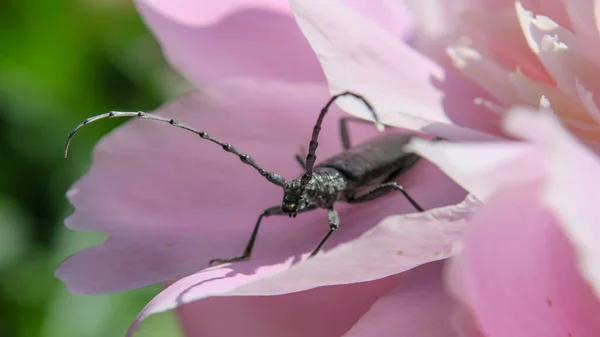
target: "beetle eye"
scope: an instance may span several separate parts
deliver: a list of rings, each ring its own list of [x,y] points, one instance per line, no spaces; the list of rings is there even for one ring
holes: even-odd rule
[[[297,205],[294,203],[285,203],[283,206],[284,213],[285,212],[295,212],[297,208]]]

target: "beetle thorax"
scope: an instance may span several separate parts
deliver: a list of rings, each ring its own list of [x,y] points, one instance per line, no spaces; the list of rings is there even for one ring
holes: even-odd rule
[[[301,185],[301,176],[290,182],[284,193],[284,198],[282,206],[285,213],[297,213],[310,206],[316,206],[322,208],[330,208],[339,198],[346,186],[346,178],[337,170],[330,168],[315,168],[311,179],[305,187]]]

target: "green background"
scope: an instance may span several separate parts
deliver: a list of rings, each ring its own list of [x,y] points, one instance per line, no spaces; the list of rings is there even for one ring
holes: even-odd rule
[[[67,255],[104,240],[104,234],[71,231],[62,226],[62,221],[72,210],[65,197],[67,188],[88,169],[93,145],[120,121],[106,121],[86,130],[76,138],[67,161],[61,156],[68,131],[84,118],[111,110],[152,110],[186,88],[185,82],[166,65],[158,45],[141,20],[131,1],[109,0],[1,0],[0,5],[0,337],[68,337],[123,336],[129,324],[138,312],[160,289],[152,287],[119,294],[96,296],[78,296],[68,293],[62,283],[53,276],[54,269]],[[176,318],[172,312],[153,316],[143,324],[137,337],[180,336]]]

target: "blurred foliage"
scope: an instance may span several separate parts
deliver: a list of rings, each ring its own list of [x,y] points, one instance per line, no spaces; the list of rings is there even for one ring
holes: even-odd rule
[[[161,289],[153,287],[120,294],[100,296],[77,296],[69,294],[62,283],[53,276],[54,269],[67,255],[103,240],[104,234],[69,231],[62,225],[62,221],[72,210],[65,197],[67,188],[87,170],[93,144],[120,121],[106,121],[86,130],[85,135],[78,137],[67,161],[62,154],[65,139],[70,129],[86,117],[112,110],[152,110],[178,93],[186,84],[168,68],[155,41],[144,25],[130,1],[112,0],[2,0],[0,4],[0,337],[68,337],[123,336],[129,324],[142,307]],[[148,319],[136,337],[179,336],[176,318],[171,312]]]

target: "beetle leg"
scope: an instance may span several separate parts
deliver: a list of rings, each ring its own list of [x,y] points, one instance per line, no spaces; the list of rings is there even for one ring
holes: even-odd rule
[[[355,117],[342,117],[339,122],[340,134],[342,145],[344,150],[348,150],[351,147],[350,138],[348,127],[348,121],[357,122],[365,124],[373,124],[373,122],[371,121]]]
[[[306,159],[305,161],[306,153],[306,148],[303,146],[301,146],[300,149],[300,153],[297,153],[295,156],[296,161],[297,161],[304,171],[306,170]]]
[[[267,217],[273,215],[283,215],[287,214],[283,212],[281,205],[275,205],[265,210],[259,217],[255,225],[247,244],[243,254],[242,255],[224,259],[214,259],[209,262],[210,266],[233,262],[236,262],[246,260],[250,258],[263,217]],[[311,206],[301,211],[301,212],[305,212],[310,211],[316,209],[316,206]]]
[[[296,160],[302,168],[304,170],[306,170],[306,163],[304,159],[304,157],[299,154],[296,154],[295,157]]]
[[[302,168],[304,170],[306,170],[306,162],[303,155],[301,154],[296,154],[295,157],[296,160]]]
[[[391,192],[395,190],[400,191],[416,210],[423,213],[424,209],[404,190],[405,189],[396,182],[388,182],[390,183],[385,183],[377,187],[363,195],[358,197],[349,199],[348,202],[351,203],[357,203],[369,201],[378,198]]]
[[[320,250],[332,234],[334,232],[338,229],[339,225],[339,218],[338,214],[336,210],[332,208],[331,208],[329,209],[328,210],[328,221],[330,228],[326,235],[325,236],[320,242],[310,255],[309,258],[315,256]]]
[[[281,205],[277,205],[269,208],[264,211],[259,217],[255,225],[251,235],[249,239],[243,254],[235,257],[223,259],[214,259],[209,262],[210,266],[232,262],[241,261],[250,258],[260,225],[263,218],[272,215],[284,215]]]

